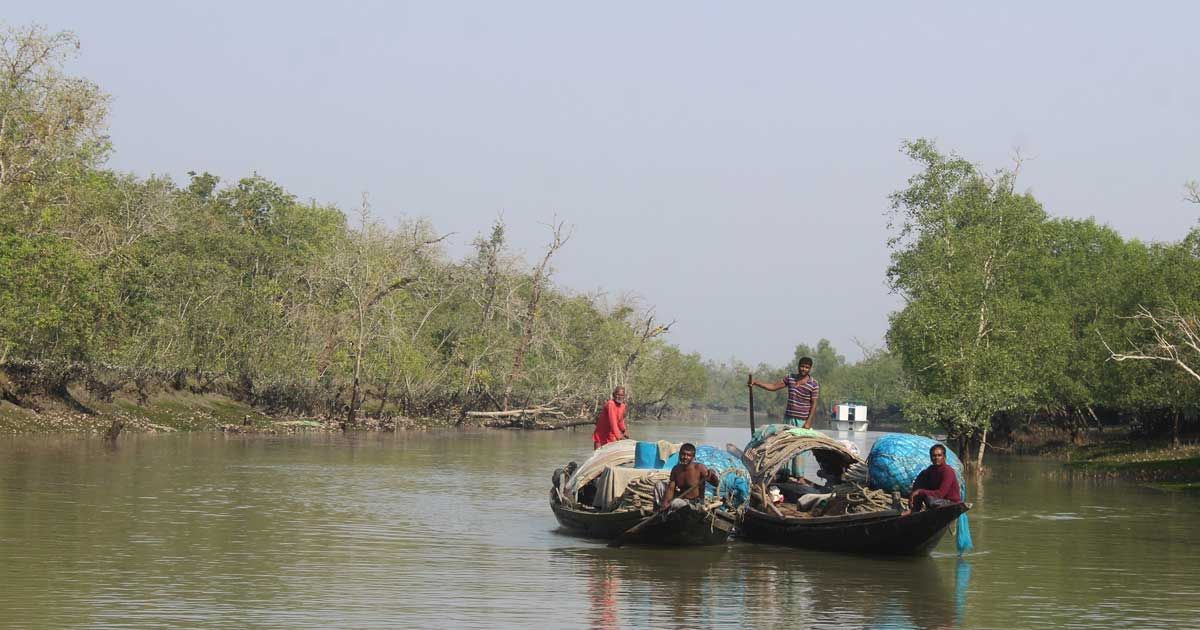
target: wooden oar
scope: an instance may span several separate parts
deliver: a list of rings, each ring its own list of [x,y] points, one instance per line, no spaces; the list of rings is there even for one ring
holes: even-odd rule
[[[657,519],[665,520],[669,511],[665,510],[656,510],[656,512],[628,529],[617,537],[608,543],[608,547],[619,547],[623,546],[628,538],[636,535],[642,530]],[[680,496],[686,495],[696,488],[698,484],[694,484],[682,492]],[[701,483],[705,482],[702,478]]]
[[[751,439],[753,439],[755,431],[754,389],[752,373],[748,373],[749,406],[749,413],[751,433]]]

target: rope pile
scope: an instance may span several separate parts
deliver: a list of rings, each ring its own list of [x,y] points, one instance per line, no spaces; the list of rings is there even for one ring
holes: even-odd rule
[[[623,493],[616,503],[613,511],[620,511],[630,509],[636,509],[646,514],[657,508],[656,495],[656,486],[660,483],[669,480],[669,470],[654,471],[650,474],[631,480]],[[718,497],[707,496],[703,507],[706,511],[725,503],[718,489]]]
[[[894,505],[893,496],[885,491],[871,489],[862,484],[855,483],[850,485],[854,488],[844,493],[847,500],[846,514],[853,514],[875,512],[892,509]],[[900,499],[900,509],[907,509],[907,500]]]
[[[631,480],[623,493],[616,503],[613,511],[622,511],[628,509],[636,509],[644,513],[648,513],[654,510],[656,506],[655,497],[655,486],[659,483],[669,479],[669,471],[655,471],[647,475]]]

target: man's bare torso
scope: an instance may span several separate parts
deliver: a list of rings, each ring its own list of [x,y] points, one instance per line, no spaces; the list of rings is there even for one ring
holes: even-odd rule
[[[675,486],[676,492],[675,497],[690,500],[699,499],[704,488],[703,483],[708,475],[708,469],[702,464],[692,462],[688,464],[677,464],[672,470],[670,477],[671,481]]]

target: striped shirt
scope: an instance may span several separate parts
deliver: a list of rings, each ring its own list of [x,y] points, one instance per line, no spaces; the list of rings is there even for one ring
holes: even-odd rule
[[[784,380],[788,390],[788,401],[785,416],[808,420],[813,409],[813,404],[819,393],[820,386],[816,379],[810,376],[806,382],[800,384],[798,375],[788,375]]]

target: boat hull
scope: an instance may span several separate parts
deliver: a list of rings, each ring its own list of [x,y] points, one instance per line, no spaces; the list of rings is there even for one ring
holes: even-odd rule
[[[722,510],[705,511],[689,506],[674,511],[661,520],[648,525],[626,541],[630,544],[665,546],[693,546],[721,544],[727,541],[736,524],[733,516]],[[598,512],[575,509],[560,502],[552,490],[550,505],[560,525],[571,533],[591,538],[610,540],[617,538],[648,516],[636,510],[616,512]]]
[[[903,518],[897,510],[887,510],[873,513],[811,518],[783,517],[748,507],[743,518],[740,534],[751,541],[811,549],[870,554],[905,555],[926,555],[938,544],[951,523],[970,508],[969,504],[959,503],[928,509]]]

